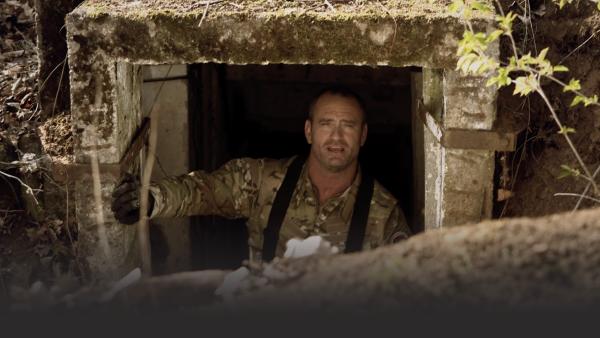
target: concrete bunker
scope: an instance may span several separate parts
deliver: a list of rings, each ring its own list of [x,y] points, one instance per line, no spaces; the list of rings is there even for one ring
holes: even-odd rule
[[[464,26],[457,18],[449,16],[442,1],[425,4],[404,0],[358,5],[337,3],[335,10],[311,6],[310,2],[263,3],[259,1],[236,5],[228,3],[200,6],[189,0],[170,4],[153,1],[122,3],[106,0],[88,0],[67,16],[72,111],[75,134],[75,162],[85,165],[98,158],[102,190],[104,226],[99,226],[93,203],[91,174],[82,174],[76,196],[81,252],[93,274],[107,278],[119,277],[138,263],[135,228],[122,226],[113,219],[109,208],[110,193],[122,170],[140,170],[139,161],[145,151],[132,145],[148,111],[156,103],[160,110],[159,158],[165,172],[175,174],[198,168],[213,169],[232,156],[289,156],[302,147],[303,139],[293,127],[305,118],[289,102],[306,99],[323,83],[339,82],[358,87],[361,95],[381,100],[377,113],[370,112],[370,122],[379,121],[381,125],[372,129],[367,144],[378,148],[378,141],[398,149],[397,166],[387,166],[390,172],[377,174],[384,166],[375,164],[369,169],[399,195],[414,230],[425,230],[477,221],[491,217],[493,202],[494,151],[514,148],[513,135],[496,131],[496,90],[485,86],[487,77],[465,77],[455,71],[457,44]],[[210,237],[211,228],[206,219],[191,222],[204,222],[204,226],[190,226],[189,220],[156,220],[169,250],[161,255],[162,271],[212,267],[208,261],[217,236]],[[264,141],[274,136],[285,139],[297,139],[291,148],[265,147]],[[242,254],[239,244],[219,245],[221,252],[238,252],[220,260],[221,267]],[[382,153],[365,148],[366,163],[389,162]],[[173,94],[155,101],[153,96],[161,86]],[[482,16],[475,24],[491,29],[494,22]],[[203,250],[190,265],[191,246]],[[191,229],[204,229],[197,244]],[[281,107],[290,106],[289,114],[277,114]],[[229,227],[223,227],[221,238],[231,235]],[[257,128],[259,133],[242,133]],[[160,177],[162,168],[152,172]],[[491,54],[497,57],[497,44]]]

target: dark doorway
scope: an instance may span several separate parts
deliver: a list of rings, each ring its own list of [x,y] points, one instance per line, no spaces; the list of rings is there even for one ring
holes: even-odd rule
[[[343,84],[357,92],[364,100],[368,111],[369,135],[360,157],[361,166],[377,179],[400,201],[410,224],[412,214],[412,176],[411,113],[410,68],[319,65],[249,65],[199,64],[189,66],[190,82],[190,116],[191,164],[193,169],[214,170],[230,159],[241,157],[261,157],[282,158],[309,151],[302,131],[310,99],[325,86],[333,84]],[[193,217],[191,234],[193,269],[222,268],[235,268],[248,256],[247,237],[244,220],[230,220],[213,216]]]

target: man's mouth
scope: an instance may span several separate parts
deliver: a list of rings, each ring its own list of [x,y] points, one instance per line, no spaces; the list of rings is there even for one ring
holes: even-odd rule
[[[341,146],[328,146],[326,147],[327,151],[334,153],[343,153],[345,150],[345,148]]]

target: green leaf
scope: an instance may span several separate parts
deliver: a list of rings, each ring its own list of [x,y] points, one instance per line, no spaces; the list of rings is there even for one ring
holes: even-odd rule
[[[537,85],[537,81],[533,76],[533,75],[526,76],[528,77],[523,76],[519,77],[514,80],[515,85],[515,89],[514,90],[513,95],[519,94],[522,96],[526,96],[536,89],[538,84]]]
[[[562,126],[560,130],[559,129],[558,134],[562,134],[564,135],[576,132],[574,128],[566,127],[567,126]]]
[[[448,6],[448,10],[452,13],[458,13],[464,6],[464,2],[460,0],[455,0]]]
[[[563,92],[573,91],[577,91],[581,89],[580,81],[575,79],[571,79],[568,85],[567,85],[563,88]]]
[[[485,42],[488,43],[492,42],[498,39],[503,33],[503,31],[501,30],[495,30],[495,31],[489,34],[486,39]]]
[[[562,9],[564,6],[566,2],[565,0],[560,0],[559,4],[559,8]]]
[[[539,53],[537,58],[536,58],[538,62],[545,59],[548,51],[550,49],[547,47],[545,48]]]
[[[568,72],[569,70],[566,66],[560,65],[556,65],[558,66],[554,66],[553,69],[554,72]]]
[[[563,165],[560,166],[561,170],[557,178],[560,179],[571,176],[577,177],[581,175],[580,171],[577,169],[575,169],[563,164]]]
[[[512,12],[508,12],[505,16],[498,15],[496,20],[498,21],[500,27],[506,34],[510,34],[512,30],[512,23],[515,19],[518,16]]]
[[[600,12],[600,2],[598,2],[597,4],[597,8]]]
[[[485,13],[492,13],[492,9],[488,5],[478,1],[477,1],[472,4],[471,3],[471,8]]]
[[[576,96],[575,96],[571,104],[570,103],[570,107],[573,107],[580,103],[584,102],[584,101],[586,97],[584,96],[578,95]]]
[[[559,8],[561,9],[567,4],[573,3],[571,2],[574,0],[560,0],[559,3]],[[556,2],[556,0],[553,1]]]
[[[597,95],[592,96],[594,97],[586,97],[584,100],[584,106],[586,107],[592,104],[594,104],[598,103],[598,99]]]
[[[457,62],[457,65],[456,70],[460,70],[464,73],[468,73],[472,63],[476,61],[478,57],[475,53],[470,53],[465,55],[461,56]]]

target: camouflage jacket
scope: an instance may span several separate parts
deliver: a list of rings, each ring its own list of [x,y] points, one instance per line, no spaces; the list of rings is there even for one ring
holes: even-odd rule
[[[150,190],[155,198],[154,210],[151,217],[171,217],[197,215],[217,215],[229,218],[247,218],[249,238],[250,256],[251,261],[260,261],[263,243],[263,231],[266,227],[276,193],[293,158],[281,160],[241,158],[230,161],[214,172],[196,171],[181,176],[167,178],[151,184]],[[285,245],[289,239],[320,235],[343,252],[361,177],[360,170],[351,186],[340,194],[331,198],[321,205],[304,165],[282,225],[275,255],[280,258],[285,250]],[[403,213],[396,199],[375,180],[363,249],[368,249],[400,240],[409,236],[410,232]]]

